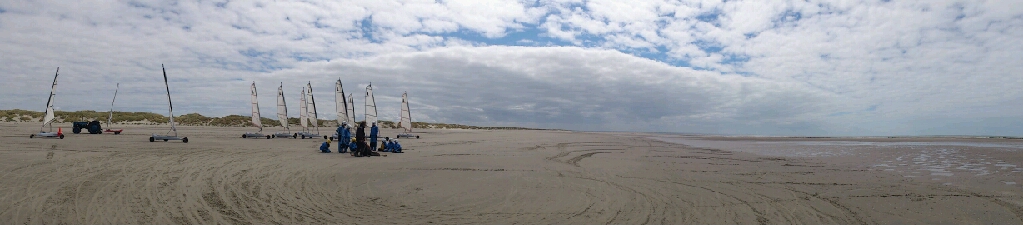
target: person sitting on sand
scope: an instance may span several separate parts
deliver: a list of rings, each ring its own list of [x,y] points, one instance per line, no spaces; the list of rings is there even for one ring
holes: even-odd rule
[[[394,150],[394,141],[389,139],[384,141],[384,145],[387,152],[393,152]]]
[[[404,153],[402,152],[402,148],[401,146],[397,140],[391,140],[391,152],[394,153]]]
[[[389,137],[385,137],[385,140],[381,141],[381,148],[380,146],[382,152],[388,152],[391,150],[390,145],[390,141]]]
[[[337,128],[337,134],[339,141],[338,152],[341,153],[346,153],[348,148],[351,137],[351,133],[348,128],[347,122],[343,122],[341,126]]]
[[[353,154],[353,156],[358,149],[358,145],[357,142],[355,138],[351,138],[351,139],[348,145],[349,150],[352,151]]]
[[[321,154],[322,153],[329,153],[331,152],[329,148],[330,146],[331,141],[330,140],[326,140],[328,141],[322,143],[320,147]]]

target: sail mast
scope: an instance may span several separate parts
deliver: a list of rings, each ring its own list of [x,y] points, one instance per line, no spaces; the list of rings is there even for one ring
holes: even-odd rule
[[[166,87],[169,106],[169,121],[172,126],[171,130],[174,134],[174,136],[177,136],[176,127],[173,116],[173,107],[171,99],[171,95],[169,90],[169,86],[166,72],[165,68],[163,64],[161,64],[161,65],[163,72],[165,83],[165,87]]]
[[[115,93],[111,103],[111,107],[109,113],[107,127],[110,127],[110,124],[112,124],[112,109],[114,105],[119,88],[119,83],[117,83],[116,86]]]
[[[373,122],[376,123],[378,118],[378,112],[375,101],[375,97],[372,96],[372,91],[371,94],[371,98],[373,109],[372,107],[372,112],[374,116],[373,118]]]
[[[57,84],[56,80],[59,75],[59,67],[58,67],[53,81],[51,87],[51,92],[49,96],[46,108],[46,113],[44,117],[43,122],[41,129],[52,122],[55,118],[53,106],[53,102],[55,95],[55,88]],[[52,124],[50,127],[50,132],[52,132]]]
[[[350,123],[352,123],[354,128],[354,123],[356,122],[355,117],[354,101],[353,94],[349,94],[348,97],[348,103],[347,105],[349,106],[348,111],[348,115]]]
[[[410,111],[407,99],[407,92],[402,94],[402,99],[401,112],[399,125],[403,128],[404,128],[406,133],[411,131],[412,130],[411,121]]]
[[[259,111],[256,85],[254,81],[251,86],[251,92],[252,120],[252,124],[257,127],[258,127],[260,132],[262,131],[261,117]]]
[[[310,113],[309,116],[310,121],[312,124],[316,129],[317,133],[319,132],[318,129],[318,117],[315,102],[313,95],[311,86],[311,82],[307,83],[307,85],[308,90],[307,94],[309,98],[308,101]]]
[[[372,91],[372,84],[370,83],[366,89],[366,106],[365,111],[366,119],[367,126],[371,125],[377,121],[377,112],[376,108],[375,101]]]
[[[303,129],[303,132],[307,131],[308,125],[308,113],[306,99],[305,88],[303,87],[300,97],[300,124]]]
[[[277,116],[281,125],[285,128],[287,132],[290,132],[289,124],[288,123],[286,103],[284,96],[283,88],[283,84],[282,82],[280,87],[279,85],[277,100]]]
[[[339,126],[344,122],[348,121],[347,110],[348,106],[346,101],[342,83],[339,77],[336,83],[335,98],[337,117],[337,122]]]
[[[412,121],[411,118],[410,107],[409,107],[407,99],[406,98],[405,108],[407,109],[406,112],[406,116],[408,120],[408,127],[407,132],[411,132],[413,127]],[[407,94],[407,92],[402,94],[404,95],[403,96]]]

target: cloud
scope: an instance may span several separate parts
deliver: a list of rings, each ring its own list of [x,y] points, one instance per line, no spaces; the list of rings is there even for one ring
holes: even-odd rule
[[[802,121],[801,117],[827,97],[822,93],[797,84],[775,82],[754,77],[725,76],[715,73],[675,67],[615,51],[564,47],[537,48],[533,47],[496,47],[441,48],[423,52],[390,54],[355,60],[340,60],[327,63],[312,63],[293,70],[285,70],[275,73],[270,77],[325,77],[337,73],[348,87],[355,86],[360,88],[372,81],[383,118],[397,117],[400,93],[408,91],[413,108],[428,121],[456,121],[474,124],[497,125],[526,124],[539,127],[597,130],[637,130],[653,128],[660,131],[690,131],[692,124],[710,127],[721,122],[740,124],[749,119],[772,124],[784,124]]]
[[[302,84],[313,80],[318,98],[330,109],[331,83],[339,77],[351,88],[362,88],[371,81],[378,89],[381,115],[397,117],[397,96],[408,90],[421,121],[598,130],[671,131],[754,134],[845,135],[904,134],[1023,134],[1023,129],[992,124],[1022,124],[1023,64],[1016,62],[1023,57],[1023,12],[1010,1],[704,1],[684,2],[647,0],[630,2],[557,0],[529,1],[183,1],[70,2],[17,0],[0,2],[0,78],[0,108],[41,109],[45,88],[56,66],[61,66],[57,105],[70,110],[86,109],[103,110],[114,83],[121,82],[124,95],[119,97],[119,110],[163,112],[159,64],[166,64],[179,111],[219,115],[248,113],[245,95],[248,82],[255,81],[265,95],[282,82],[289,98],[296,98]],[[262,105],[274,106],[268,95]]]

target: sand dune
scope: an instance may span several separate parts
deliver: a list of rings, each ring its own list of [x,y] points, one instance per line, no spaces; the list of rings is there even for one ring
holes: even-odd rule
[[[0,221],[9,224],[214,224],[306,224],[331,223],[390,224],[510,224],[515,223],[578,224],[952,224],[1023,223],[1020,191],[946,185],[907,178],[895,173],[818,158],[777,157],[684,146],[634,135],[541,131],[423,130],[420,139],[403,140],[407,153],[368,158],[354,158],[346,154],[322,154],[315,150],[323,139],[242,139],[237,137],[252,128],[180,127],[179,131],[191,142],[148,142],[149,134],[166,132],[166,126],[128,126],[122,135],[68,135],[66,139],[28,139],[28,135],[39,129],[34,124],[0,123]],[[384,130],[383,135],[393,136],[397,130]]]

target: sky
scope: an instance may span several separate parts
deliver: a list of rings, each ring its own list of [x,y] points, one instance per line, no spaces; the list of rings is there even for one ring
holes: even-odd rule
[[[494,1],[485,0],[403,1],[376,0],[356,1],[236,1],[102,0],[82,1],[0,0],[0,109],[43,110],[54,72],[60,67],[55,106],[60,110],[108,110],[116,82],[121,86],[114,108],[119,111],[145,111],[166,114],[166,99],[160,67],[166,68],[177,115],[194,112],[209,116],[250,115],[249,84],[256,82],[263,117],[274,117],[276,88],[283,85],[290,112],[297,112],[300,89],[311,83],[320,119],[334,119],[334,81],[341,79],[345,92],[354,94],[359,121],[362,117],[366,85],[372,83],[381,120],[398,120],[401,94],[408,92],[413,121],[452,123],[482,126],[513,126],[591,131],[622,131],[752,135],[844,136],[923,135],[1023,135],[1023,7],[1011,0],[738,1],[572,0]]]

